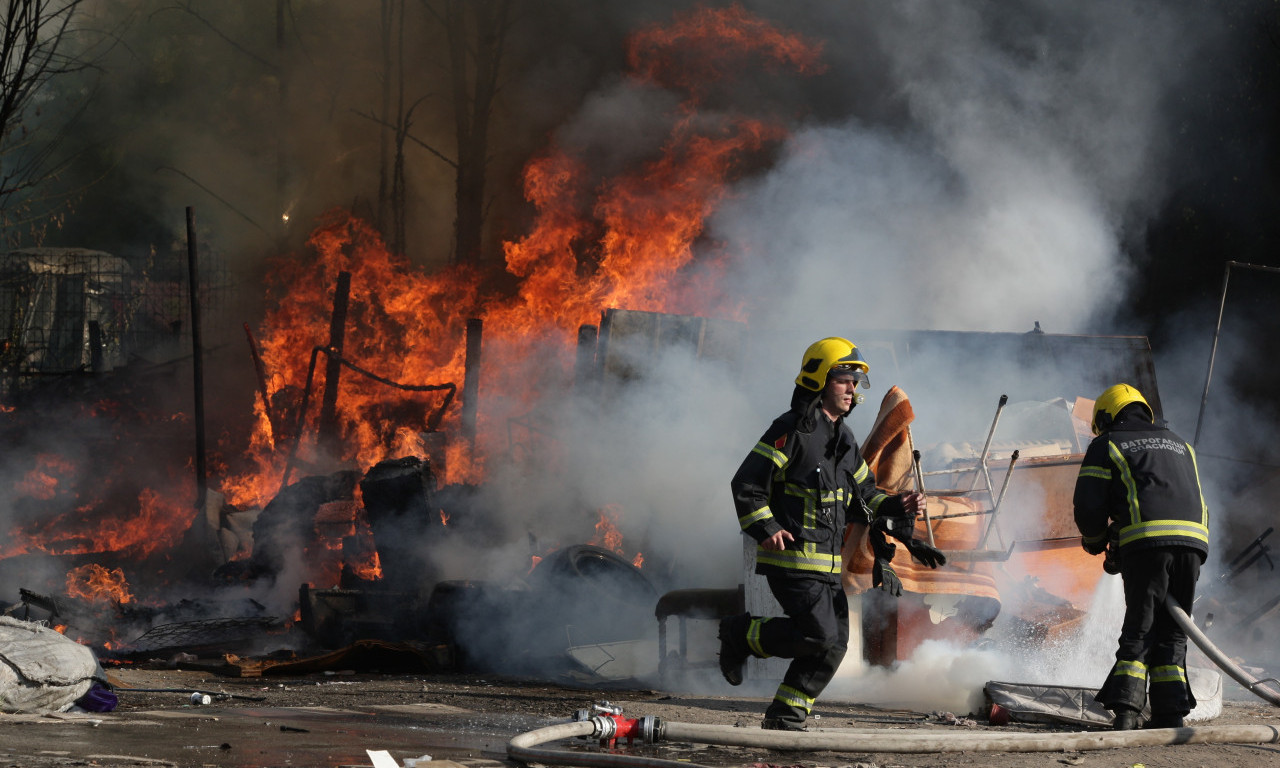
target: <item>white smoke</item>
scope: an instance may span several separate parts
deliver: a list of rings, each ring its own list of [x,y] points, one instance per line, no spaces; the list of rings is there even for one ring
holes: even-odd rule
[[[926,712],[947,711],[961,716],[982,711],[982,688],[987,681],[1003,679],[1005,668],[1002,654],[993,651],[967,648],[941,640],[927,640],[917,647],[910,658],[891,668],[869,666],[849,657],[821,699],[829,701],[851,701],[855,703],[872,703],[884,707],[903,708]]]
[[[1120,245],[1127,218],[1147,213],[1161,198],[1160,182],[1170,136],[1161,111],[1178,71],[1170,59],[1188,49],[1186,18],[1168,5],[1022,4],[1017,8],[907,3],[869,8],[831,23],[836,31],[857,24],[883,57],[875,88],[892,99],[905,117],[887,122],[853,118],[809,125],[792,136],[773,172],[740,188],[711,222],[714,234],[750,256],[740,275],[742,290],[755,298],[752,322],[762,326],[932,328],[956,330],[1029,330],[1038,319],[1049,332],[1081,332],[1108,318],[1133,274]],[[854,72],[839,71],[831,78],[852,80]]]
[[[753,346],[747,387],[754,409],[742,419],[758,424],[756,435],[781,409],[803,346],[825,335],[853,337],[871,328],[1022,332],[1040,324],[1050,333],[1087,333],[1110,329],[1135,273],[1125,237],[1163,202],[1172,137],[1168,108],[1183,72],[1178,62],[1218,28],[1200,9],[1150,3],[1132,5],[1024,3],[1014,8],[962,3],[910,3],[839,6],[838,18],[810,9],[830,40],[836,70],[828,79],[856,90],[843,94],[855,116],[810,121],[790,136],[771,171],[740,185],[710,221],[710,235],[743,257],[734,285],[748,300]],[[985,679],[1099,686],[1115,648],[1114,598],[1089,608],[1087,642],[1018,658],[929,642],[892,672],[871,668],[831,688],[865,701],[967,711]],[[873,380],[879,393],[897,383],[913,398],[918,440],[981,439],[999,395],[1042,384],[1043,373],[988,356],[974,363],[978,375],[957,375],[953,360],[919,360],[908,370],[870,350]],[[745,442],[719,452],[709,445],[710,463],[731,466]],[[874,399],[849,420],[861,436],[875,412]],[[1060,398],[1096,397],[1064,381]],[[842,32],[861,45],[856,54],[841,46]],[[727,493],[715,515],[729,517]],[[871,75],[856,69],[870,62],[880,65]],[[859,98],[870,108],[859,116]]]

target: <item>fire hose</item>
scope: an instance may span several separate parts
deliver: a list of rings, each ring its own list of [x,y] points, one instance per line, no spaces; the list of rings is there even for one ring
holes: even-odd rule
[[[1272,678],[1256,679],[1236,664],[1210,641],[1185,612],[1172,598],[1166,597],[1166,609],[1174,621],[1213,662],[1243,687],[1273,705],[1280,706],[1280,694],[1263,686],[1268,683],[1275,685],[1279,682]]]
[[[620,708],[603,703],[594,707],[595,715],[579,709],[574,721],[519,734],[508,743],[508,756],[517,762],[609,768],[706,768],[695,763],[613,753],[583,753],[538,748],[543,744],[572,737],[599,739],[601,747],[614,747],[619,740],[649,744],[668,741],[792,751],[862,752],[869,753],[1021,752],[1085,751],[1130,747],[1170,746],[1184,744],[1280,744],[1280,728],[1268,725],[1238,725],[1043,734],[1033,733],[957,733],[949,731],[862,729],[837,729],[796,732],[744,729],[739,727],[665,722],[653,717],[624,719]],[[1166,608],[1174,621],[1208,657],[1244,688],[1272,704],[1280,707],[1280,695],[1264,686],[1280,684],[1275,678],[1257,679],[1238,666],[1209,640],[1176,602],[1166,596]]]
[[[569,738],[600,738],[607,743],[614,732],[604,721],[615,722],[611,717],[597,717],[590,720],[563,723],[520,734],[509,741],[507,750],[509,758],[521,763],[537,763],[551,765],[589,766],[600,768],[709,768],[695,763],[623,754],[575,752],[537,748],[543,744]],[[651,732],[641,740],[651,744],[655,735]]]
[[[912,729],[898,732],[881,729],[835,729],[797,732],[747,729],[730,726],[665,722],[653,717],[624,719],[619,709],[610,707],[605,714],[537,729],[516,736],[508,743],[508,756],[517,762],[608,768],[706,768],[695,763],[613,753],[587,753],[538,748],[543,744],[572,737],[599,739],[602,747],[613,747],[618,739],[654,743],[666,741],[789,751],[812,751],[874,753],[1020,752],[1086,751],[1130,747],[1168,746],[1186,744],[1249,744],[1280,743],[1280,727],[1265,725],[1227,725],[1139,730],[1056,733],[961,733]]]

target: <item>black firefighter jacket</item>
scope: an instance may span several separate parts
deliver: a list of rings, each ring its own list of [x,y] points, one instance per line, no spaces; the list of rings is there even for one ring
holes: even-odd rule
[[[1195,454],[1193,448],[1165,426],[1122,414],[1113,426],[1091,442],[1085,454],[1074,491],[1074,517],[1086,544],[1103,542],[1111,520],[1118,526],[1118,544],[1121,552],[1165,546],[1186,546],[1198,551],[1203,562],[1208,553],[1208,513],[1199,481]]]
[[[860,455],[857,444],[842,418],[833,423],[821,412],[817,398],[806,398],[798,390],[792,409],[775,420],[740,466],[731,483],[737,517],[742,530],[760,543],[784,528],[795,538],[782,552],[758,548],[756,572],[839,581],[842,570],[841,552],[846,522],[868,522],[872,513],[903,515],[900,497],[887,495],[875,487],[875,477]]]

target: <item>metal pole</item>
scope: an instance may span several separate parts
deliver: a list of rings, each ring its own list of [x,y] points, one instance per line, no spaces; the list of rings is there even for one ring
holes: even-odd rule
[[[1220,301],[1220,306],[1214,333],[1203,392],[1196,424],[1196,428],[1192,443],[1193,448],[1198,445],[1212,374],[1220,334],[1231,267],[1235,262],[1227,261],[1224,267],[1224,273]]]
[[[194,416],[196,435],[196,447],[195,460],[197,492],[195,505],[198,512],[203,513],[207,497],[207,469],[203,380],[202,341],[200,315],[199,286],[196,232],[193,206],[186,207],[186,218],[189,276],[189,294],[193,356],[194,402]]]
[[[973,477],[969,490],[972,491],[976,488],[979,475],[985,476],[989,492],[991,487],[990,479],[985,463],[1002,411],[1008,400],[1007,394],[1002,394],[999,399],[998,405],[990,428],[978,462],[979,466]]]
[[[1206,378],[1197,420],[1195,434],[1191,443],[1193,448],[1198,445],[1212,374],[1223,318],[1230,271],[1233,266],[1250,269],[1280,273],[1280,268],[1239,262],[1228,260],[1225,265],[1219,311],[1213,339]]]
[[[914,478],[917,492],[922,495],[926,494],[921,467],[921,452],[915,448],[912,432],[908,424],[907,431],[908,443],[912,450]],[[935,546],[935,539],[930,516],[927,507],[927,499],[922,512],[930,546]]]
[[[1003,538],[996,526],[999,510],[1004,498],[1016,464],[1020,455],[1018,450],[1013,450],[999,495],[995,500],[990,519],[979,545],[979,549],[985,547],[987,540],[994,529],[1001,546],[1003,547]]]

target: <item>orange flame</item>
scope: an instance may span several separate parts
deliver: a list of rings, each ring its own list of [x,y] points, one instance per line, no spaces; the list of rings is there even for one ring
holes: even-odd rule
[[[315,437],[325,358],[319,357],[307,414],[298,415],[313,347],[328,344],[333,288],[341,271],[351,273],[350,311],[341,355],[375,374],[402,384],[463,384],[466,320],[482,319],[486,351],[480,377],[485,387],[533,405],[539,393],[564,386],[571,374],[577,328],[598,322],[603,309],[619,308],[741,318],[741,301],[716,288],[731,256],[709,247],[694,252],[707,218],[723,200],[727,184],[785,132],[780,126],[721,111],[713,118],[695,114],[705,84],[744,74],[752,63],[804,73],[817,71],[820,49],[736,7],[678,15],[671,26],[646,28],[632,39],[629,57],[632,77],[686,92],[660,153],[633,170],[603,179],[568,148],[553,147],[526,165],[523,190],[537,213],[528,234],[503,244],[507,271],[518,283],[511,294],[486,294],[478,273],[460,266],[432,275],[423,274],[402,257],[390,253],[370,226],[338,210],[325,215],[307,244],[310,258],[278,261],[268,277],[273,307],[258,334],[275,420],[273,425],[261,403],[256,404],[256,427],[248,449],[249,466],[226,479],[222,489],[238,507],[260,507],[276,493],[300,423],[306,438],[298,447],[299,458],[313,463],[326,458]],[[411,423],[423,430],[431,413],[443,403],[443,393],[413,393],[343,370],[337,408],[340,460],[364,468],[388,457],[424,453],[408,446],[395,430]],[[438,475],[445,483],[476,482],[484,477],[486,463],[502,444],[502,426],[481,409],[476,446],[448,441]],[[459,400],[454,400],[440,428],[455,433]]]
[[[36,466],[25,474],[22,480],[15,484],[15,490],[18,494],[41,500],[49,500],[55,497],[60,483],[60,479],[74,472],[75,467],[70,461],[56,454],[42,453],[36,456]]]
[[[757,61],[767,69],[783,68],[805,74],[821,72],[824,68],[819,60],[821,46],[782,32],[765,20],[751,15],[738,4],[723,8],[703,8],[676,14],[676,23],[668,27],[653,25],[633,35],[628,48],[628,63],[633,71],[664,86],[689,92],[695,100],[712,85],[735,77]]]
[[[595,535],[588,543],[592,545],[599,546],[618,554],[623,554],[622,543],[623,537],[617,526],[617,522],[621,508],[617,505],[609,505],[599,511],[599,519],[595,525]]]
[[[66,594],[71,597],[97,602],[102,601],[110,601],[120,604],[126,604],[134,600],[123,572],[120,568],[107,569],[97,564],[87,564],[69,571],[66,578]]]
[[[379,580],[383,577],[383,573],[379,556],[375,550],[370,558],[352,563],[348,563],[348,566],[358,577],[367,581]]]
[[[132,556],[143,557],[168,549],[180,541],[195,515],[193,505],[164,498],[157,490],[144,489],[139,493],[137,509],[111,509],[109,514],[104,514],[101,502],[96,501],[80,505],[71,511],[12,529],[5,546],[0,549],[0,556],[4,557],[31,552],[54,554],[80,554],[92,552],[128,550]]]
[[[550,146],[525,166],[522,185],[533,215],[528,231],[501,244],[509,281],[494,281],[463,265],[428,275],[402,256],[390,253],[371,226],[340,210],[325,214],[308,240],[305,258],[279,258],[268,273],[269,310],[258,335],[270,406],[255,397],[254,426],[248,445],[226,445],[210,459],[229,502],[244,509],[261,508],[279,490],[286,462],[296,447],[298,467],[369,466],[387,457],[429,456],[441,483],[472,483],[484,479],[487,464],[503,454],[506,417],[480,408],[475,444],[439,438],[457,434],[461,399],[439,391],[417,392],[389,384],[463,384],[468,319],[483,321],[485,350],[480,382],[525,409],[571,380],[577,330],[611,307],[743,319],[742,301],[720,287],[733,254],[706,240],[704,224],[721,203],[731,182],[762,160],[786,131],[771,120],[730,113],[722,103],[714,114],[697,113],[712,87],[758,68],[807,74],[819,71],[820,49],[735,6],[677,14],[671,24],[645,28],[629,40],[627,60],[634,82],[670,89],[681,98],[658,149],[632,168],[602,177],[597,165],[570,147]],[[0,546],[0,558],[31,552],[66,554],[119,550],[141,558],[176,546],[195,518],[190,475],[172,477],[163,490],[81,491],[72,483],[77,467],[54,454],[41,454],[14,488],[18,495],[60,509],[10,530]],[[334,286],[341,271],[352,275],[343,357],[384,379],[379,381],[343,368],[337,403],[335,457],[315,439],[327,357],[318,356],[307,409],[301,409],[313,349],[328,344]],[[87,572],[76,576],[75,589],[132,599],[122,574]],[[96,419],[149,418],[123,398],[83,406],[82,413]],[[320,573],[315,584],[336,584],[341,563],[321,541],[308,558]],[[347,567],[366,578],[382,576],[376,553],[355,556],[342,548]],[[622,552],[615,509],[605,508],[598,540],[612,551]],[[190,416],[167,413],[148,417],[167,424],[183,424]],[[433,417],[448,402],[434,435],[423,437]],[[351,537],[366,536],[358,521]],[[500,293],[489,287],[500,283],[510,288]],[[136,495],[138,505],[120,504]]]
[[[323,586],[339,586],[343,567],[365,581],[381,579],[383,575],[371,529],[358,501],[346,500],[322,504],[314,518],[315,548],[309,548],[306,563],[308,568],[307,581]]]

